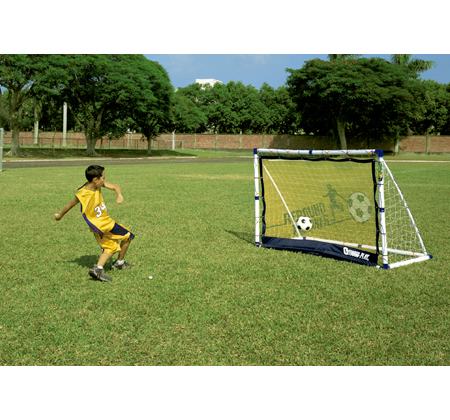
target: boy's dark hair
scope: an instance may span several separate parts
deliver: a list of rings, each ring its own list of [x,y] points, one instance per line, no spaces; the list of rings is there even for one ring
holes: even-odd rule
[[[99,178],[101,177],[103,172],[105,169],[104,167],[97,165],[92,165],[88,167],[85,172],[86,179],[90,182],[95,178]]]

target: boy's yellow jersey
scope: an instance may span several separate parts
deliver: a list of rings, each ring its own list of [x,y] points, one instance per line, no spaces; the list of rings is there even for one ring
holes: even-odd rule
[[[96,232],[102,237],[104,233],[110,231],[115,226],[115,221],[109,216],[100,190],[96,190],[96,191],[85,188],[86,184],[79,188],[76,195],[81,204],[81,212],[91,231]]]

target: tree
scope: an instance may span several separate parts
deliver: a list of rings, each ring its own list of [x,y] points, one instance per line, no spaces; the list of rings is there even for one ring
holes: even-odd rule
[[[175,99],[174,106],[174,119],[177,119],[176,115],[177,109],[179,112],[178,106],[180,105],[179,100],[181,98],[185,98],[190,101],[189,104],[192,104],[205,119],[198,129],[199,132],[214,131],[217,129],[210,120],[209,115],[212,106],[214,106],[214,99],[212,94],[210,93],[211,87],[210,85],[203,85],[198,83],[194,83],[184,87],[179,88],[175,93],[179,97]],[[179,124],[176,120],[174,124]]]
[[[250,85],[245,85],[241,82],[230,81],[226,84],[217,83],[213,86],[209,85],[192,84],[184,88],[178,90],[179,94],[189,98],[192,102],[206,118],[206,122],[203,125],[204,129],[215,132],[228,133],[260,133],[265,131],[268,124],[268,111],[266,106],[262,103],[260,94],[256,88]]]
[[[261,102],[265,108],[264,120],[264,124],[262,132],[274,134],[283,133],[294,133],[298,131],[299,125],[298,116],[295,111],[295,106],[289,95],[287,87],[283,86],[279,87],[276,89],[264,82],[259,91],[260,99]]]
[[[436,63],[433,61],[428,61],[420,59],[412,59],[412,54],[391,54],[391,63],[400,66],[407,66],[411,69],[418,75],[434,67],[436,67]],[[413,132],[408,124],[406,128],[407,135],[412,135]],[[399,143],[399,137],[397,134],[396,139],[395,150],[398,151]]]
[[[151,155],[151,140],[160,133],[173,130],[173,122],[171,112],[173,101],[173,94],[174,90],[167,72],[158,62],[149,60],[142,56],[137,56],[137,60],[134,63],[134,69],[141,79],[136,79],[136,84],[151,90],[151,95],[148,90],[145,94],[137,92],[130,96],[128,103],[128,109],[125,113],[122,107],[116,108],[116,118],[115,123],[117,126],[124,127],[135,130],[143,134],[143,140],[147,140],[148,144],[147,154]],[[123,118],[124,114],[128,117]]]
[[[436,63],[433,61],[428,61],[420,59],[411,59],[412,54],[391,54],[391,63],[402,66],[407,66],[418,74],[426,71],[434,67],[436,67]]]
[[[329,61],[338,61],[353,60],[361,58],[364,55],[360,54],[328,54],[327,56]]]
[[[450,117],[449,113],[450,109],[450,84],[442,84],[432,80],[425,80],[423,81],[425,92],[424,109],[423,118],[412,123],[411,129],[422,134],[450,134]]]
[[[353,126],[363,127],[372,125],[385,126],[399,125],[404,121],[414,117],[420,110],[420,105],[422,90],[414,71],[407,66],[403,67],[393,65],[380,58],[373,57],[369,59],[362,58],[357,60],[337,61],[310,60],[299,70],[286,69],[290,74],[287,80],[290,95],[297,106],[297,110],[301,113],[303,119],[311,123],[316,120],[316,129],[328,130],[332,121],[337,129],[342,149],[347,149],[346,129]]]
[[[266,118],[266,109],[260,99],[260,95],[257,89],[251,85],[245,85],[241,82],[230,81],[226,86],[230,99],[224,105],[230,107],[230,114],[235,118],[227,132],[236,133],[243,133],[247,134],[263,132]]]
[[[34,120],[34,113],[33,100],[30,96],[22,103],[20,126],[20,131],[27,131],[32,129]],[[6,88],[2,95],[3,104],[6,110],[6,116],[0,107],[0,127],[1,127],[8,131],[11,131],[10,124],[10,120],[7,116],[9,114],[10,106],[10,93]]]
[[[179,94],[191,100],[202,114],[206,117],[206,121],[203,127],[205,131],[228,133],[232,133],[238,131],[238,117],[232,109],[232,97],[227,86],[221,83],[215,83],[213,86],[208,84],[204,85],[198,83],[194,83],[183,88],[178,89]]]
[[[9,121],[2,111],[1,107],[0,106],[0,127],[6,129],[8,132],[9,130]],[[2,99],[3,103],[5,103],[6,99],[5,99],[7,94],[8,96],[8,91],[4,90],[6,91],[4,93],[0,92],[0,95],[5,95]]]
[[[200,108],[195,105],[195,100],[183,95],[180,90],[173,92],[172,109],[173,130],[182,133],[195,133],[206,130],[206,124],[207,120],[206,117]]]
[[[123,135],[129,125],[139,126],[150,135],[150,118],[158,118],[160,123],[168,118],[170,106],[170,94],[173,88],[169,80],[162,80],[160,66],[153,65],[142,55],[88,54],[90,55],[52,55],[52,68],[56,69],[47,79],[48,90],[54,86],[60,96],[60,100],[67,102],[69,109],[77,123],[85,134],[87,143],[86,155],[96,156],[95,146],[98,139],[105,135]],[[153,126],[159,125],[154,122]]]
[[[210,85],[206,85],[202,87],[203,92],[201,105],[208,118],[208,124],[216,134],[220,130],[221,133],[233,133],[237,131],[238,124],[238,117],[232,108],[232,96],[226,84],[216,83],[212,86]]]
[[[24,103],[32,98],[42,81],[43,71],[48,65],[48,55],[19,54],[0,54],[0,85],[7,90],[7,94],[0,95],[0,109],[9,126],[12,133],[11,148],[8,156],[24,156],[20,149],[19,138],[19,134],[24,122]]]

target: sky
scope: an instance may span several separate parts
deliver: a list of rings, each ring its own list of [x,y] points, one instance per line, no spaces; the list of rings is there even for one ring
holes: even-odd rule
[[[78,7],[70,9],[70,25],[67,18],[61,18],[59,9],[49,6],[55,0],[43,0],[39,3],[29,2],[26,15],[22,13],[22,2],[7,2],[2,9],[2,16],[21,15],[20,33],[15,19],[4,19],[2,26],[3,33],[13,34],[1,45],[2,53],[126,53],[142,54],[159,63],[167,70],[175,88],[183,87],[203,78],[212,78],[226,83],[232,80],[259,88],[265,82],[275,88],[285,84],[287,75],[285,68],[299,69],[309,59],[318,58],[325,59],[330,52],[373,52],[363,56],[369,57],[374,55],[388,59],[392,53],[412,53],[413,57],[436,61],[437,67],[421,74],[424,79],[430,78],[441,83],[450,83],[450,45],[448,41],[448,19],[450,5],[440,0],[427,0],[427,4],[419,7],[404,7],[404,3],[381,0],[376,3],[351,0],[312,2],[293,2],[289,0],[262,3],[258,7],[250,0],[227,0],[226,4],[201,0],[191,0],[187,2],[146,2],[130,0],[118,7],[105,8],[102,2],[79,0]],[[33,30],[40,19],[51,21],[51,25],[39,25],[39,30]]]
[[[285,85],[287,74],[285,68],[297,69],[301,68],[304,62],[316,58],[327,60],[327,54],[143,54],[150,60],[159,62],[168,72],[174,88],[184,87],[195,82],[196,79],[216,79],[226,84],[231,81],[241,82],[245,85],[252,85],[259,90],[264,81],[274,88]],[[440,83],[450,83],[450,54],[413,54],[411,57],[436,62],[436,67],[420,74],[421,79],[432,79]],[[390,54],[364,54],[365,59],[375,56],[390,60]]]

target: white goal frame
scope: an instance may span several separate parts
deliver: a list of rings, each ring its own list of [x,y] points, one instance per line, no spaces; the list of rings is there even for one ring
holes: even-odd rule
[[[254,176],[255,198],[255,245],[259,247],[265,246],[262,242],[263,236],[261,232],[263,219],[261,212],[260,202],[262,201],[260,185],[262,185],[264,175],[268,177],[278,194],[297,233],[298,237],[292,239],[306,242],[311,241],[326,244],[332,244],[341,247],[341,252],[347,255],[356,255],[361,248],[372,250],[381,257],[381,264],[375,264],[379,268],[389,269],[431,259],[432,255],[428,254],[415,222],[401,191],[384,159],[382,150],[375,149],[359,150],[297,150],[254,148]],[[378,204],[377,209],[378,213],[376,217],[380,246],[356,244],[304,236],[300,233],[294,220],[293,216],[269,171],[261,163],[261,159],[270,158],[296,159],[307,156],[338,158],[343,157],[369,158],[374,160],[378,170],[378,174],[375,187],[377,191]],[[395,187],[397,196],[402,203],[409,218],[409,224],[412,225],[421,248],[421,252],[413,252],[409,250],[390,248],[388,242],[388,235],[386,231],[385,185],[385,176],[389,176]],[[388,262],[390,253],[409,257],[407,259],[392,263]],[[268,248],[285,249],[289,250],[289,245],[287,248],[267,245]],[[300,247],[292,250],[303,252]],[[359,262],[354,259],[349,258],[350,261]],[[292,240],[287,240],[292,244]]]

